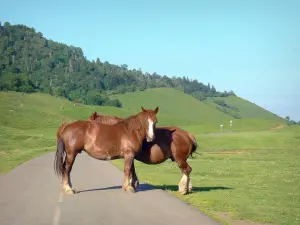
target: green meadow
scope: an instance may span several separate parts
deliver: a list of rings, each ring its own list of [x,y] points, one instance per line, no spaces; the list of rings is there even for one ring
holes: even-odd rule
[[[216,109],[213,101],[208,100],[201,102],[178,90],[163,88],[147,90],[142,92],[128,93],[115,96],[123,103],[123,108],[91,106],[77,104],[45,94],[24,94],[13,92],[0,92],[0,173],[5,173],[32,158],[56,149],[55,137],[57,129],[64,120],[71,121],[88,118],[94,111],[108,115],[114,115],[126,117],[140,111],[140,107],[150,108],[161,107],[158,115],[159,125],[177,125],[193,133],[197,138],[199,146],[194,158],[188,160],[193,169],[191,176],[194,190],[192,194],[182,196],[177,194],[177,185],[181,177],[180,171],[176,164],[169,160],[159,165],[147,165],[137,162],[135,163],[140,181],[148,183],[170,192],[224,224],[256,224],[300,224],[300,195],[298,190],[300,185],[300,125],[285,126],[284,121],[271,113],[251,103],[237,97],[228,97],[229,104],[238,107],[243,119],[236,119]],[[116,160],[111,162],[123,171],[123,160]],[[229,120],[233,121],[232,131],[229,130]],[[224,125],[222,133],[220,129],[220,124]]]

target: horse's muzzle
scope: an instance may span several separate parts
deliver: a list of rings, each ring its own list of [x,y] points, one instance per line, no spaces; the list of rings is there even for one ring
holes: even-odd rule
[[[147,138],[147,142],[152,142],[154,139],[155,138],[154,134],[152,138],[150,138],[147,134],[146,140]]]

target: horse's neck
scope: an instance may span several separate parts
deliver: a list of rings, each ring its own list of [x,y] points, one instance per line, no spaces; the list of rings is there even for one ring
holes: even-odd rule
[[[141,118],[137,115],[136,115],[128,118],[123,121],[128,131],[132,133],[136,134],[136,136],[141,143],[144,138],[145,138],[146,134],[146,132],[143,126]]]

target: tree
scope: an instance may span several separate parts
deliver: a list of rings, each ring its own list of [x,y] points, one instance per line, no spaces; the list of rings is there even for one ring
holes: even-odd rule
[[[211,89],[212,93],[216,93],[216,90],[213,84]]]
[[[96,64],[99,65],[101,64],[101,62],[99,58],[96,59]]]
[[[10,26],[10,23],[9,22],[5,22],[4,25],[5,29],[6,28]]]
[[[86,96],[85,100],[86,104],[91,105],[102,105],[103,101],[103,99],[100,94],[99,92],[95,91],[89,91]]]

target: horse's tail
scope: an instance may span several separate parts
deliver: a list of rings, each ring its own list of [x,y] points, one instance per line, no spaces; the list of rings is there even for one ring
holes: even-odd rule
[[[63,160],[64,162],[65,148],[64,142],[63,140],[61,136],[60,136],[57,141],[57,148],[55,156],[54,165],[54,171],[57,176],[61,176],[63,175],[64,165]]]
[[[190,139],[192,140],[193,144],[190,154],[191,157],[194,158],[193,155],[193,153],[200,154],[196,152],[198,146],[197,141],[194,135],[193,135],[189,132],[187,132]]]

